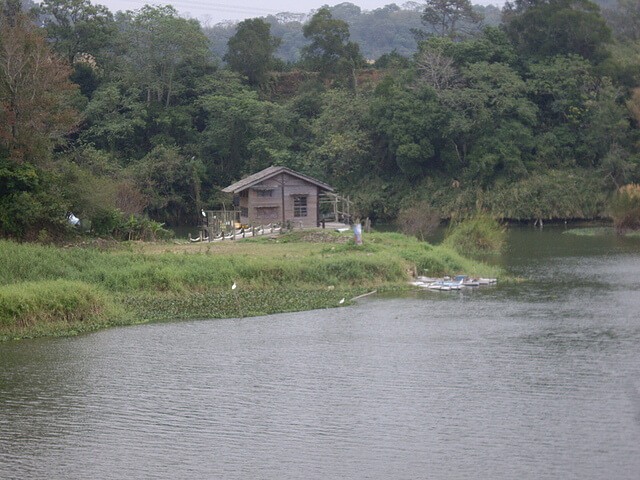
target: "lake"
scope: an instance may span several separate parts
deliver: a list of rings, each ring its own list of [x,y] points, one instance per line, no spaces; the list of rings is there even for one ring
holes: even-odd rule
[[[510,230],[508,252],[492,259],[525,281],[453,292],[418,292],[400,297],[369,297],[350,307],[243,319],[180,321],[115,328],[73,338],[27,340],[0,344],[0,478],[7,479],[328,479],[640,479],[640,239],[565,236],[561,228],[523,229]]]

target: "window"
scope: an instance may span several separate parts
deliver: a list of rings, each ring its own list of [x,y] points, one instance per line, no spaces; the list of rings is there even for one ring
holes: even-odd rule
[[[243,198],[247,198],[248,196],[248,190],[244,190],[239,193],[239,197]]]
[[[240,209],[241,213],[241,217],[248,217],[248,208],[244,207],[241,207]]]
[[[257,196],[260,197],[272,197],[273,195],[273,190],[271,189],[264,189],[260,190],[257,190]]]
[[[294,217],[307,217],[307,196],[294,196]]]
[[[263,220],[279,220],[279,207],[256,207],[256,218]]]

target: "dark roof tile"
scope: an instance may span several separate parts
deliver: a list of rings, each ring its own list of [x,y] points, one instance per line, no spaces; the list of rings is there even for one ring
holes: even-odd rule
[[[226,193],[238,193],[258,183],[281,173],[286,173],[304,180],[315,185],[324,190],[333,192],[333,188],[326,184],[303,174],[294,171],[286,167],[278,166],[270,166],[270,167],[249,176],[221,190]]]

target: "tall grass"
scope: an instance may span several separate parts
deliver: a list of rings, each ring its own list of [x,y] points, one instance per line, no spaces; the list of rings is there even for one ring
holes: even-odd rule
[[[0,287],[0,325],[7,327],[25,327],[40,322],[73,322],[103,318],[111,312],[111,304],[107,296],[96,287],[82,282],[62,280],[53,281],[26,282]]]
[[[447,246],[461,253],[473,254],[480,253],[495,253],[500,252],[503,247],[505,240],[505,228],[494,218],[484,213],[476,213],[476,214],[458,223],[452,224],[443,243],[444,246]]]
[[[130,253],[111,253],[76,249],[66,250],[34,245],[20,245],[9,242],[0,242],[0,284],[6,285],[18,282],[64,279],[97,284],[112,292],[145,291],[151,290],[160,291],[210,290],[225,289],[236,281],[261,288],[285,285],[297,286],[334,283],[355,284],[364,282],[399,281],[403,279],[404,266],[400,258],[384,252],[374,257],[358,252],[336,252],[331,254],[302,256],[297,258],[267,257],[259,258],[229,255],[181,254],[168,253],[153,255]]]
[[[521,220],[542,219],[546,220],[569,219],[592,219],[605,216],[609,191],[598,172],[580,168],[571,169],[551,169],[535,173],[517,181],[496,181],[490,189],[474,188],[469,184],[464,188],[454,188],[449,178],[427,178],[415,190],[404,187],[402,191],[410,191],[414,192],[409,199],[415,202],[423,200],[437,209],[442,218],[454,218],[461,215],[468,215],[480,209],[498,218]]]
[[[623,233],[628,230],[635,230],[640,229],[640,185],[634,184],[630,184],[619,188],[617,192],[613,196],[610,207],[615,229],[619,233]]]
[[[357,246],[351,241],[344,243],[344,237],[337,243],[310,243],[287,237],[279,237],[285,244],[259,244],[261,255],[206,253],[137,253],[123,249],[112,251],[74,248],[65,249],[48,246],[0,241],[0,337],[15,327],[33,327],[31,332],[46,324],[56,324],[68,329],[70,324],[87,324],[125,322],[153,318],[210,316],[269,313],[337,305],[336,298],[347,297],[350,293],[405,283],[413,273],[434,275],[464,273],[472,275],[497,276],[495,268],[465,258],[448,246],[434,246],[400,234],[367,234],[364,246]],[[230,288],[234,282],[238,285],[238,297],[232,297]]]

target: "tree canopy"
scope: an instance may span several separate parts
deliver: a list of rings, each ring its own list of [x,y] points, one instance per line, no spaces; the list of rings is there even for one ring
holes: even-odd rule
[[[519,51],[527,55],[542,57],[559,54],[563,55],[576,54],[593,61],[601,60],[606,56],[605,45],[611,38],[611,30],[602,17],[598,5],[589,0],[530,0],[518,2],[515,7],[507,5],[505,12],[505,29],[511,40]]]
[[[358,66],[361,60],[358,44],[349,41],[350,34],[348,24],[341,20],[335,19],[327,8],[321,8],[303,28],[303,35],[312,42],[302,49],[302,60],[310,69],[325,73],[336,73],[343,69],[345,64],[352,66]]]
[[[273,55],[282,40],[270,35],[271,25],[261,19],[257,18],[244,20],[237,25],[235,35],[228,40],[228,50],[224,57],[230,68],[242,75],[246,76],[250,85],[260,85],[264,83],[270,70],[275,66],[275,60]]]
[[[479,208],[505,218],[585,218],[606,214],[603,198],[623,184],[640,181],[640,52],[634,1],[609,2],[606,13],[589,0],[518,0],[504,7],[502,24],[497,9],[481,8],[462,0],[430,0],[400,7],[393,4],[368,12],[348,2],[320,9],[309,16],[288,14],[246,20],[217,30],[227,36],[213,44],[197,20],[182,18],[173,7],[151,6],[115,14],[86,0],[47,0],[28,16],[17,0],[5,0],[0,18],[0,235],[24,239],[46,238],[67,232],[70,211],[97,234],[131,231],[136,222],[196,224],[201,207],[215,209],[230,205],[221,188],[270,165],[285,165],[331,184],[355,200],[359,215],[388,220],[415,205],[423,205],[440,218],[451,218]],[[409,29],[422,26],[427,35],[414,40]],[[484,24],[476,23],[480,10],[487,14]]]
[[[425,9],[422,15],[422,22],[432,28],[436,36],[455,38],[474,30],[474,26],[482,20],[482,15],[473,10],[470,0],[427,0]]]

